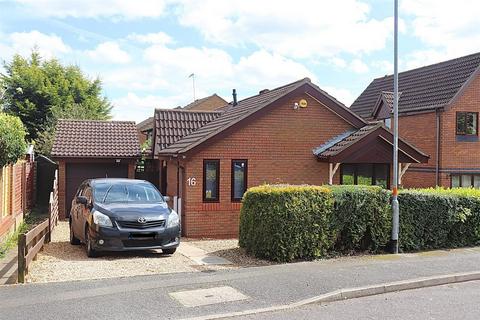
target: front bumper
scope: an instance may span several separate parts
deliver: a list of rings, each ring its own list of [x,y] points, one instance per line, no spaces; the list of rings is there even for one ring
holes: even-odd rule
[[[97,251],[125,251],[138,250],[161,249],[169,249],[178,247],[180,243],[180,226],[168,228],[163,227],[139,230],[135,229],[120,229],[115,227],[111,228],[101,227],[94,225],[89,228],[93,249]]]

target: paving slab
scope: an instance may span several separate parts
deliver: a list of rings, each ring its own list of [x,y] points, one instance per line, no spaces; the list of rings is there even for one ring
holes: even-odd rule
[[[197,247],[191,245],[185,242],[184,242],[179,245],[178,252],[190,259],[199,265],[229,265],[233,263],[225,258],[220,257],[210,254],[206,251]]]
[[[12,284],[16,283],[17,279],[17,271],[18,267],[17,254],[17,246],[8,251],[4,258],[0,259],[0,285],[8,284]]]

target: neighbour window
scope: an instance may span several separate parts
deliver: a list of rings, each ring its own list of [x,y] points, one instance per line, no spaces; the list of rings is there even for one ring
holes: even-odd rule
[[[388,188],[389,180],[389,164],[342,164],[341,169],[341,179],[340,183],[346,185],[376,185],[380,186],[384,188]]]
[[[457,112],[456,115],[456,134],[459,135],[477,135],[478,133],[477,125],[478,121],[478,113],[474,112]]]
[[[241,201],[242,198],[247,188],[247,160],[232,160],[232,172],[231,193],[231,197],[232,201]]]
[[[461,187],[469,187],[480,188],[480,175],[464,174],[452,174],[451,177],[451,186],[452,188]]]
[[[219,180],[220,176],[219,171],[220,164],[219,160],[204,160],[203,177],[203,198],[204,202],[215,202],[219,201]]]
[[[387,128],[391,129],[391,118],[386,118],[385,120],[384,118],[384,123]]]

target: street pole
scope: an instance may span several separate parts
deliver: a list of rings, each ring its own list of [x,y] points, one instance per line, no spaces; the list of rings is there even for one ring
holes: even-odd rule
[[[399,225],[399,213],[398,190],[398,176],[399,172],[398,167],[398,0],[394,0],[394,103],[393,107],[394,119],[394,135],[393,158],[393,185],[392,214],[392,232],[391,236],[393,253],[398,254]]]

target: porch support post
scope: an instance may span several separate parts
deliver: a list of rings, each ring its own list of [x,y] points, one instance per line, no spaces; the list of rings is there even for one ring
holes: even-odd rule
[[[410,165],[410,163],[406,163],[402,165],[400,162],[399,167],[399,183],[401,186],[402,182],[402,178],[404,174],[405,174],[408,169]]]
[[[329,185],[333,185],[333,178],[335,174],[339,167],[340,163],[335,163],[335,166],[334,163],[329,163]]]

